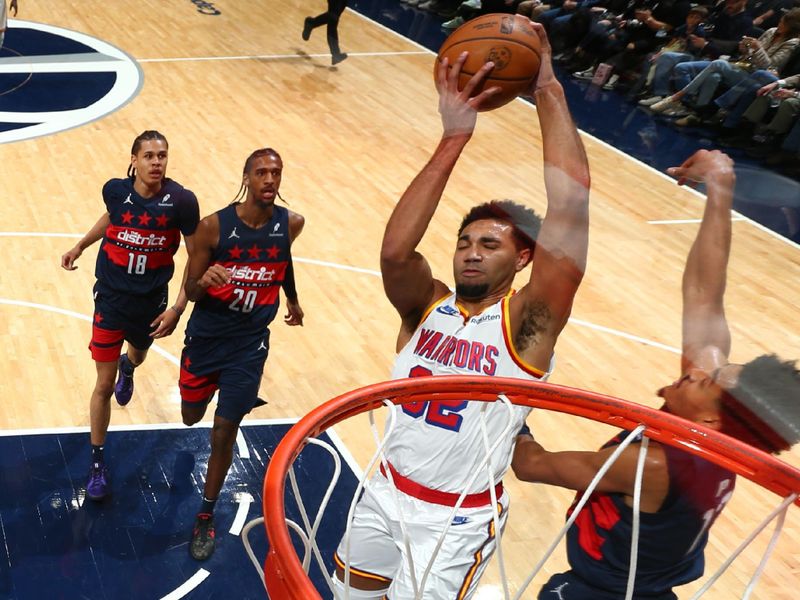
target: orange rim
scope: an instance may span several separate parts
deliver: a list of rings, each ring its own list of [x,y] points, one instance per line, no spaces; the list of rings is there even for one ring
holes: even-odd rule
[[[782,497],[800,491],[800,471],[771,455],[728,436],[662,411],[598,393],[542,382],[496,377],[454,376],[436,376],[394,380],[370,385],[341,395],[321,405],[309,413],[290,429],[279,444],[270,462],[263,485],[263,509],[269,549],[264,567],[267,590],[273,600],[315,600],[321,597],[305,573],[293,546],[285,520],[284,490],[289,467],[300,453],[309,438],[350,417],[382,406],[385,398],[396,404],[422,400],[462,400],[493,401],[502,393],[514,404],[569,414],[608,424],[621,429],[631,430],[643,423],[646,427],[644,434],[653,440],[681,448],[746,478]],[[794,503],[800,506],[800,498]]]

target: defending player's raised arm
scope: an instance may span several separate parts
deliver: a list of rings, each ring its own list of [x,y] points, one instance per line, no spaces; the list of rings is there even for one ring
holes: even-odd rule
[[[726,364],[730,348],[730,333],[724,311],[724,296],[726,285],[728,261],[731,247],[731,211],[735,181],[733,162],[728,156],[719,151],[700,150],[687,159],[682,165],[669,169],[668,173],[678,178],[678,184],[705,183],[707,199],[701,224],[688,256],[683,277],[683,345],[682,364],[684,371],[691,365],[710,370]]]
[[[531,273],[531,282],[520,291],[525,302],[543,303],[549,315],[547,327],[551,334],[558,335],[568,319],[574,298],[585,271],[588,247],[590,174],[585,149],[569,112],[563,89],[553,74],[550,44],[541,24],[531,23],[540,38],[541,62],[539,74],[532,90],[535,101],[542,134],[545,185],[547,197],[547,209],[537,241]]]
[[[219,244],[219,218],[215,213],[201,220],[194,237],[194,242],[189,253],[189,258],[187,278],[184,288],[187,298],[191,301],[196,301],[202,298],[209,287],[217,287],[230,282],[230,276],[225,268],[220,265],[210,265],[213,249]]]
[[[524,481],[554,485],[578,491],[586,490],[598,472],[616,448],[612,447],[597,451],[570,451],[550,452],[545,449],[529,435],[521,435],[517,438],[511,466],[517,478]],[[668,474],[663,450],[656,443],[649,448],[645,464],[642,503],[642,509],[649,511],[657,510],[668,490]],[[624,450],[596,487],[596,491],[600,492],[633,495],[639,447],[634,444]]]
[[[494,67],[489,62],[475,74],[459,93],[458,88],[458,76],[468,54],[464,52],[451,68],[446,58],[439,66],[436,82],[439,99],[439,110],[443,125],[443,135],[432,157],[412,182],[397,204],[386,226],[381,249],[381,270],[386,294],[403,319],[404,325],[413,328],[422,312],[430,303],[447,291],[445,284],[433,278],[428,262],[416,249],[429,225],[453,168],[473,133],[477,118],[477,108],[498,89],[494,87],[472,96],[476,87]]]
[[[61,257],[61,266],[66,270],[76,270],[78,267],[73,263],[81,256],[83,251],[102,238],[107,228],[110,224],[110,214],[106,211],[78,243]]]

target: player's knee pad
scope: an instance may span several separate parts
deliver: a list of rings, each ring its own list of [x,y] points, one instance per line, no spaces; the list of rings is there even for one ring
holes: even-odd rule
[[[351,587],[349,589],[349,598],[352,600],[380,600],[388,593],[388,587],[380,590],[362,590]],[[335,598],[341,600],[345,598],[345,586],[343,582],[339,580],[335,573],[332,576]]]

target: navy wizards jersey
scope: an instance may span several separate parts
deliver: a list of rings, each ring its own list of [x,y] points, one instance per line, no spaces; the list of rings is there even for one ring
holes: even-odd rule
[[[172,277],[174,270],[173,258],[179,247],[181,235],[193,235],[199,222],[199,209],[196,195],[173,180],[165,179],[158,194],[150,198],[143,198],[134,190],[132,178],[109,180],[103,187],[103,199],[110,217],[110,223],[105,232],[101,247],[97,258],[95,276],[101,284],[117,291],[135,295],[146,295],[165,287]]]
[[[217,212],[219,220],[219,243],[212,253],[210,265],[219,264],[229,272],[231,279],[229,283],[217,288],[209,287],[203,297],[196,303],[186,330],[187,337],[227,337],[261,335],[276,316],[279,306],[279,291],[283,283],[290,258],[290,239],[288,209],[274,205],[271,220],[256,230],[245,224],[236,214],[236,205],[231,205]]]
[[[708,538],[708,530],[732,495],[735,483],[735,474],[692,454],[663,444],[669,475],[669,490],[661,508],[655,513],[641,512],[637,571],[635,577],[635,596],[660,594],[701,577],[704,570],[704,551]],[[625,597],[630,559],[633,511],[625,502],[624,495],[616,493],[594,493],[567,534],[567,554],[572,571],[584,580],[618,598]],[[622,432],[603,447],[616,446],[627,436],[628,432]]]

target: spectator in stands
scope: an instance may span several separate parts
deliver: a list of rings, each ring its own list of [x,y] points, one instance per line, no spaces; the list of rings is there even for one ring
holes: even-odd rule
[[[576,54],[593,57],[592,63],[586,69],[573,74],[578,78],[591,79],[594,75],[596,64],[601,62],[610,65],[610,77],[606,89],[614,88],[620,75],[629,72],[638,72],[645,61],[646,56],[657,49],[670,39],[670,32],[681,29],[687,21],[691,7],[688,0],[669,0],[652,4],[636,5],[628,9],[622,17],[622,23],[607,37],[602,26],[602,21],[594,25],[576,50]],[[709,12],[703,7],[698,7],[691,18],[693,30]]]
[[[691,61],[695,68],[685,71],[687,77],[689,73],[694,72],[687,82],[709,64],[713,60],[724,54],[733,54],[739,42],[752,27],[752,18],[744,11],[746,0],[726,0],[714,10],[705,26],[706,38],[695,34],[688,36],[688,47],[686,52],[666,52],[660,55],[655,62],[655,71],[652,84],[652,96],[639,101],[642,106],[652,106],[670,94],[673,71],[677,65]]]
[[[735,135],[720,138],[721,143],[728,146],[749,148],[749,153],[756,157],[765,157],[773,152],[782,138],[787,135],[797,122],[800,115],[800,74],[768,84],[759,89],[757,97],[745,112],[738,131]],[[770,108],[777,108],[774,112]]]
[[[683,85],[680,90],[651,106],[653,112],[669,115],[686,117],[681,125],[692,125],[701,123],[701,117],[687,108],[683,103],[689,97],[694,97],[693,106],[698,109],[703,109],[709,106],[720,83],[729,88],[748,78],[750,72],[757,69],[777,71],[783,67],[800,42],[800,9],[795,9],[782,17],[777,27],[768,30],[758,39],[745,36],[739,44],[739,59],[736,63],[720,58],[708,63],[704,69],[689,79],[700,63],[694,62],[679,64],[674,69],[676,80]]]
[[[467,21],[482,14],[497,13],[516,13],[520,0],[464,0],[458,7],[454,17],[441,25],[446,30],[456,29]]]
[[[750,74],[748,78],[742,81],[717,98],[714,102],[719,108],[716,114],[706,120],[707,125],[720,126],[724,134],[730,135],[737,132],[742,116],[751,103],[756,99],[758,92],[763,86],[800,73],[800,44],[792,53],[784,66],[777,73],[773,70],[758,70]]]
[[[748,0],[746,8],[747,12],[753,17],[753,27],[761,31],[753,32],[754,35],[759,35],[768,29],[777,26],[781,16],[794,6],[794,0]]]
[[[522,15],[532,20],[536,20],[542,13],[553,8],[555,6],[548,0],[544,2],[541,0],[523,0],[518,4],[517,13]]]

